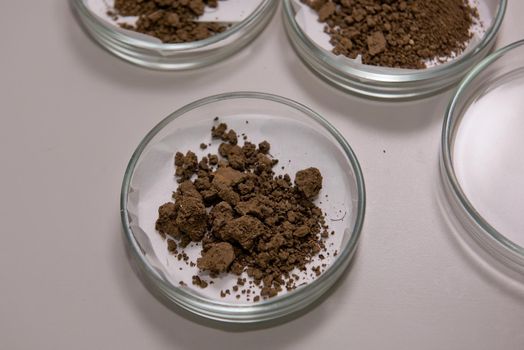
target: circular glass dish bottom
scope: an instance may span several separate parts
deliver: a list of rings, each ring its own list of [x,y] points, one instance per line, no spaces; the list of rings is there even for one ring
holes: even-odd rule
[[[323,28],[315,19],[311,19],[310,9],[299,0],[284,0],[284,22],[290,42],[301,59],[313,72],[332,85],[345,91],[372,98],[393,100],[412,99],[432,95],[444,90],[457,83],[466,73],[470,69],[488,54],[494,43],[504,16],[508,0],[480,0],[474,2],[478,7],[483,25],[483,29],[479,34],[475,34],[474,38],[466,51],[457,57],[445,63],[432,67],[420,70],[389,68],[365,65],[342,56],[337,56],[325,48],[323,42],[329,41],[329,37],[323,39]]]
[[[524,148],[524,41],[520,41],[502,49],[489,56],[470,72],[461,84],[453,98],[447,112],[443,128],[441,154],[441,173],[445,191],[449,203],[466,230],[483,248],[500,261],[514,270],[524,273],[524,157],[521,152]]]
[[[206,39],[187,43],[165,44],[155,38],[128,30],[122,29],[106,15],[107,6],[112,4],[113,0],[70,0],[78,18],[92,38],[108,51],[121,58],[134,64],[148,68],[160,70],[181,70],[194,69],[216,63],[230,56],[253,41],[262,31],[271,19],[278,6],[278,0],[231,0],[224,2],[220,8],[220,17],[215,12],[210,14],[212,21],[219,17],[226,23],[230,23],[231,27],[224,32],[212,36]]]
[[[147,285],[160,293],[171,302],[195,314],[214,320],[238,323],[248,323],[265,321],[291,314],[309,305],[330,288],[342,274],[355,253],[359,239],[365,211],[365,194],[363,177],[356,157],[343,136],[321,116],[299,103],[274,95],[250,92],[239,92],[208,97],[185,106],[164,119],[147,134],[132,156],[124,177],[121,195],[121,215],[125,239]],[[173,156],[178,151],[196,150],[198,157],[211,153],[216,153],[217,141],[205,150],[199,150],[200,142],[211,142],[210,131],[216,116],[239,133],[245,133],[251,142],[256,143],[266,140],[271,144],[271,155],[280,161],[274,171],[290,174],[293,178],[296,171],[312,166],[319,167],[323,176],[323,188],[315,203],[326,213],[327,222],[334,233],[325,241],[330,253],[322,262],[327,264],[324,272],[296,289],[256,303],[232,297],[220,298],[220,290],[232,287],[237,276],[222,276],[204,290],[191,284],[191,277],[199,272],[196,267],[179,270],[175,257],[167,252],[166,243],[156,231],[154,226],[159,206],[171,200],[171,195],[178,185],[174,177]],[[192,253],[199,253],[201,248],[197,245]]]

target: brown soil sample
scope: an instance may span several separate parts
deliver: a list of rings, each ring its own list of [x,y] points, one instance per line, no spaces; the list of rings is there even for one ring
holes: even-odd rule
[[[201,270],[205,270],[217,273],[225,272],[229,267],[235,258],[234,250],[232,245],[226,242],[219,242],[221,243],[211,244],[206,252],[202,254],[202,257],[197,260],[197,265]]]
[[[330,42],[334,46],[333,53],[354,59],[361,54],[363,64],[389,67],[419,69],[426,68],[426,60],[442,60],[461,53],[466,47],[471,36],[470,29],[478,16],[478,11],[470,6],[468,0],[408,0],[404,1],[390,0],[301,0],[319,13],[319,21],[326,23],[325,31],[331,36]]]
[[[166,43],[178,43],[195,41],[205,39],[215,34],[225,31],[228,28],[223,24],[211,22],[197,22],[196,19],[204,14],[205,6],[214,7],[218,7],[218,0],[115,0],[114,7],[114,11],[108,12],[116,21],[119,16],[139,16],[135,25],[131,25],[123,23],[119,24],[122,28],[135,31],[155,37]]]
[[[297,172],[295,179],[295,183],[297,187],[307,198],[311,199],[317,196],[320,191],[322,187],[322,177],[320,171],[316,168],[309,168],[304,170]]]
[[[199,161],[193,152],[177,153],[175,157],[176,175],[181,182],[173,197],[175,201],[160,206],[156,228],[161,235],[173,237],[179,245],[171,245],[171,249],[183,249],[190,241],[201,242],[202,252],[196,263],[200,270],[209,272],[212,278],[224,272],[240,275],[245,271],[260,289],[260,297],[273,297],[284,289],[295,289],[297,278],[293,273],[295,269],[306,271],[306,266],[320,251],[325,250],[324,239],[329,236],[323,212],[312,202],[322,188],[322,176],[317,168],[308,168],[297,172],[294,183],[289,175],[275,175],[273,168],[278,161],[269,157],[270,145],[266,140],[257,145],[247,141],[239,146],[236,132],[228,129],[226,124],[219,124],[211,130],[213,138],[222,140],[219,146],[220,156],[210,154]],[[245,284],[245,279],[239,278],[235,291]],[[202,287],[201,279],[194,278],[193,283]],[[321,268],[317,266],[313,272],[318,275]],[[243,289],[242,294],[251,294],[250,290]],[[229,295],[226,290],[222,295]]]

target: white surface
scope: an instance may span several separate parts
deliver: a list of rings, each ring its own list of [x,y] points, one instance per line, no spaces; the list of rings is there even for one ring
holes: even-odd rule
[[[0,3],[0,28],[11,35],[4,36],[0,58],[0,133],[2,246],[0,256],[0,349],[245,349],[317,349],[329,346],[334,349],[487,349],[522,350],[524,346],[524,291],[490,273],[462,249],[438,210],[435,194],[438,182],[438,150],[442,119],[450,92],[423,101],[399,104],[377,103],[349,96],[326,85],[304,67],[288,44],[279,15],[253,44],[236,56],[198,72],[170,73],[143,70],[115,58],[93,43],[78,26],[64,0],[34,1],[29,11],[26,2],[16,1]],[[266,329],[234,333],[197,324],[164,307],[144,288],[128,264],[120,237],[119,194],[123,173],[133,150],[147,131],[170,112],[198,98],[230,90],[261,90],[300,100],[327,117],[345,135],[360,159],[366,182],[368,203],[362,242],[351,270],[321,304],[289,323]],[[524,37],[524,2],[511,0],[497,47]]]
[[[507,238],[520,246],[524,247],[524,221],[523,217],[524,201],[524,158],[521,152],[524,148],[523,132],[524,128],[524,119],[522,113],[524,109],[524,80],[522,75],[491,90],[473,103],[464,116],[457,133],[454,151],[454,160],[456,176],[464,192],[474,207],[486,221]]]
[[[323,49],[329,51],[333,50],[333,46],[330,42],[330,36],[324,30],[326,24],[318,21],[319,16],[317,12],[309,6],[303,3],[298,0],[294,0],[293,4],[296,14],[295,18],[298,25],[303,31],[304,33],[308,35],[311,40]]]

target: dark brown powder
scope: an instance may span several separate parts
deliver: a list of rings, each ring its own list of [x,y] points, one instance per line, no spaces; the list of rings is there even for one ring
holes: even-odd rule
[[[218,6],[218,0],[115,0],[114,6],[114,10],[108,12],[109,15],[117,21],[119,16],[137,16],[138,20],[133,26],[125,23],[119,23],[122,28],[138,32],[155,37],[166,43],[178,43],[195,41],[205,39],[215,34],[225,31],[228,28],[224,24],[212,22],[197,22],[197,18],[203,15],[205,10],[206,6],[214,8]]]
[[[408,0],[404,1],[390,0],[301,0],[318,12],[319,21],[326,23],[325,30],[331,37],[330,41],[333,46],[333,53],[355,59],[360,54],[363,64],[389,67],[419,69],[425,68],[428,60],[441,60],[462,53],[471,37],[471,28],[478,15],[477,9],[470,6],[468,0]]]
[[[220,156],[210,154],[199,161],[193,152],[177,153],[175,157],[175,173],[180,183],[173,197],[174,201],[160,206],[156,228],[163,237],[169,236],[173,243],[169,243],[170,250],[182,249],[192,241],[202,243],[202,252],[196,263],[200,271],[209,273],[210,277],[217,277],[219,273],[247,274],[260,289],[260,296],[265,298],[275,296],[284,289],[291,290],[295,288],[297,280],[292,273],[295,269],[306,271],[306,265],[325,248],[324,240],[328,235],[324,214],[312,201],[317,197],[322,187],[322,176],[317,168],[307,168],[296,173],[294,183],[289,175],[276,175],[273,170],[278,161],[269,157],[270,145],[266,140],[257,145],[247,141],[239,145],[236,131],[228,130],[227,124],[219,124],[211,130],[212,137],[220,140],[219,150]],[[239,277],[233,290],[245,294],[246,279]],[[196,275],[192,283],[204,288],[209,284]],[[314,271],[316,275],[321,273],[320,267],[315,267]],[[221,296],[229,294],[227,290]],[[181,251],[181,258],[186,259]]]

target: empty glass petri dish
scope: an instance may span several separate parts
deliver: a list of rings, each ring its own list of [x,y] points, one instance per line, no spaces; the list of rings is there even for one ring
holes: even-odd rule
[[[252,92],[237,92],[208,97],[185,106],[164,119],[147,134],[132,156],[124,177],[121,194],[121,215],[125,240],[144,283],[163,296],[167,301],[205,318],[232,323],[249,323],[265,321],[291,314],[308,306],[330,288],[343,273],[357,249],[365,213],[365,196],[364,181],[357,158],[342,135],[321,116],[303,105],[288,99],[274,95]],[[192,285],[192,276],[200,274],[197,267],[185,265],[167,251],[167,242],[155,231],[155,222],[158,216],[158,207],[171,199],[171,195],[178,185],[174,177],[173,156],[178,151],[194,150],[199,157],[215,152],[219,142],[211,140],[210,131],[217,116],[231,128],[248,136],[250,141],[256,143],[266,140],[271,144],[271,155],[280,161],[274,171],[293,176],[299,170],[314,166],[320,169],[324,178],[322,191],[314,203],[326,213],[327,222],[334,233],[329,235],[325,242],[327,250],[321,262],[326,268],[319,276],[302,271],[295,271],[300,277],[300,286],[293,290],[281,292],[278,296],[257,302],[250,301],[243,297],[238,300],[235,295],[221,296],[220,291],[232,287],[237,279],[236,275],[222,275],[204,289]],[[193,261],[198,257],[201,249],[200,243],[193,243],[184,250]],[[198,149],[201,142],[210,143],[205,150]]]
[[[441,176],[445,195],[452,210],[466,230],[482,248],[498,260],[515,271],[524,273],[524,158],[521,153],[524,148],[524,41],[519,41],[490,55],[472,70],[461,83],[448,108],[443,127],[441,153]]]
[[[114,0],[70,0],[77,16],[91,37],[103,47],[115,55],[125,60],[140,66],[161,70],[179,70],[194,69],[215,63],[228,57],[250,43],[265,27],[271,19],[278,6],[278,0],[231,0],[220,2],[217,9],[211,9],[198,20],[224,23],[231,26],[225,31],[202,40],[184,43],[166,44],[155,38],[150,36],[123,29],[108,15],[107,11],[112,9]],[[127,18],[126,22],[133,22],[133,18]]]
[[[343,56],[337,56],[331,52],[328,35],[323,32],[324,24],[317,21],[318,16],[300,0],[284,0],[284,22],[290,42],[301,59],[314,73],[336,87],[345,91],[372,98],[393,100],[418,98],[435,94],[457,83],[466,73],[470,69],[487,55],[493,46],[506,10],[507,0],[473,0],[479,11],[481,24],[473,30],[473,37],[465,51],[457,57],[440,64],[423,69],[405,69],[381,67],[366,65]]]

